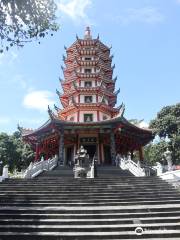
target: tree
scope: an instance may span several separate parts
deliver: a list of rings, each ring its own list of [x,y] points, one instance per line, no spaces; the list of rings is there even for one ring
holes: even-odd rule
[[[2,53],[5,48],[7,50],[14,45],[22,47],[27,42],[43,37],[50,32],[57,31],[58,26],[55,22],[56,16],[55,18],[56,5],[54,0],[0,0],[0,31],[1,47],[0,52]]]
[[[165,161],[164,157],[164,153],[168,145],[169,144],[165,141],[163,140],[157,143],[151,143],[144,147],[144,157],[146,161],[153,165],[155,165],[156,162],[160,162],[164,164],[168,164],[164,162]],[[162,161],[163,160],[163,163]]]
[[[159,112],[158,113],[156,118],[150,122],[150,128],[154,129],[155,133],[159,135],[160,138],[166,138],[164,137],[173,138],[174,136],[175,135],[180,134],[180,103],[177,103],[179,104],[163,107],[161,111]]]
[[[9,135],[5,133],[1,133],[0,136],[0,161],[2,161],[3,165],[3,166],[7,164],[9,166],[9,170],[12,172],[15,168],[16,169],[19,171],[24,168],[28,168],[27,167],[32,160],[33,162],[34,157],[34,153],[30,146],[30,145],[24,143],[22,140],[19,132],[15,132],[13,135]]]
[[[160,137],[161,140],[165,140],[167,138],[169,142],[168,141],[168,146],[169,146],[172,152],[173,156],[172,155],[175,164],[176,163],[180,162],[180,103],[177,103],[179,104],[163,107],[161,111],[159,112],[158,113],[156,118],[150,122],[150,128],[152,128],[156,134]]]

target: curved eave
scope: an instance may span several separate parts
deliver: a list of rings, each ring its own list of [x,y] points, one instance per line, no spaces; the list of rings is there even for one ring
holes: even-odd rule
[[[151,133],[151,135],[153,131],[151,129],[147,129],[141,128],[131,123],[126,119],[123,117],[124,124],[125,123],[127,123],[125,124],[131,128],[136,129],[134,130],[140,131],[146,133]]]
[[[49,120],[45,122],[42,126],[37,129],[34,129],[36,130],[29,132],[31,133],[23,133],[22,131],[22,137],[24,138],[29,137],[27,138],[34,136],[35,136],[39,133],[41,132],[45,132],[48,128],[49,129],[52,123],[52,121],[50,118]]]

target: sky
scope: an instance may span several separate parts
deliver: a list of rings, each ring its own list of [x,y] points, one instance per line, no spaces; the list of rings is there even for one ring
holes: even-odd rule
[[[62,57],[65,53],[64,46],[69,47],[76,39],[76,34],[81,38],[83,38],[85,27],[90,25],[92,34],[95,39],[99,33],[100,40],[108,46],[112,46],[111,52],[114,56],[113,63],[115,66],[113,77],[117,76],[116,89],[120,88],[122,92],[118,95],[117,106],[124,102],[126,107],[125,116],[128,119],[144,119],[144,125],[148,124],[151,119],[154,119],[163,106],[171,105],[180,102],[180,0],[113,0],[109,1],[105,0],[56,0],[58,6],[57,13],[57,20],[60,25],[59,31],[52,36],[49,36],[41,41],[41,45],[36,42],[28,43],[22,49],[12,48],[7,52],[0,55],[0,132],[4,132],[11,133],[17,130],[17,125],[27,128],[35,129],[41,126],[49,117],[47,113],[47,106],[56,104],[57,106],[61,107],[58,97],[56,93],[56,89],[62,91],[59,81],[59,77],[63,78],[61,67],[63,63]]]

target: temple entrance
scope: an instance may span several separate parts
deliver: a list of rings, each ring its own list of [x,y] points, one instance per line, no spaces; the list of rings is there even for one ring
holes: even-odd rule
[[[111,157],[110,146],[106,145],[104,145],[104,164],[107,165],[111,165]]]
[[[88,153],[91,160],[92,160],[96,152],[96,145],[83,145],[84,149],[88,150],[87,151],[87,155]]]
[[[71,147],[67,147],[66,150],[66,165],[72,166],[70,165],[72,165],[73,157],[73,146],[69,146]]]

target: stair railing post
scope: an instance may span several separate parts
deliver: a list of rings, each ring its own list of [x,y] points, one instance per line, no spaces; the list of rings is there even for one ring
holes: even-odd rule
[[[9,178],[8,169],[8,165],[6,165],[3,167],[3,171],[2,175],[3,179],[5,179]]]

